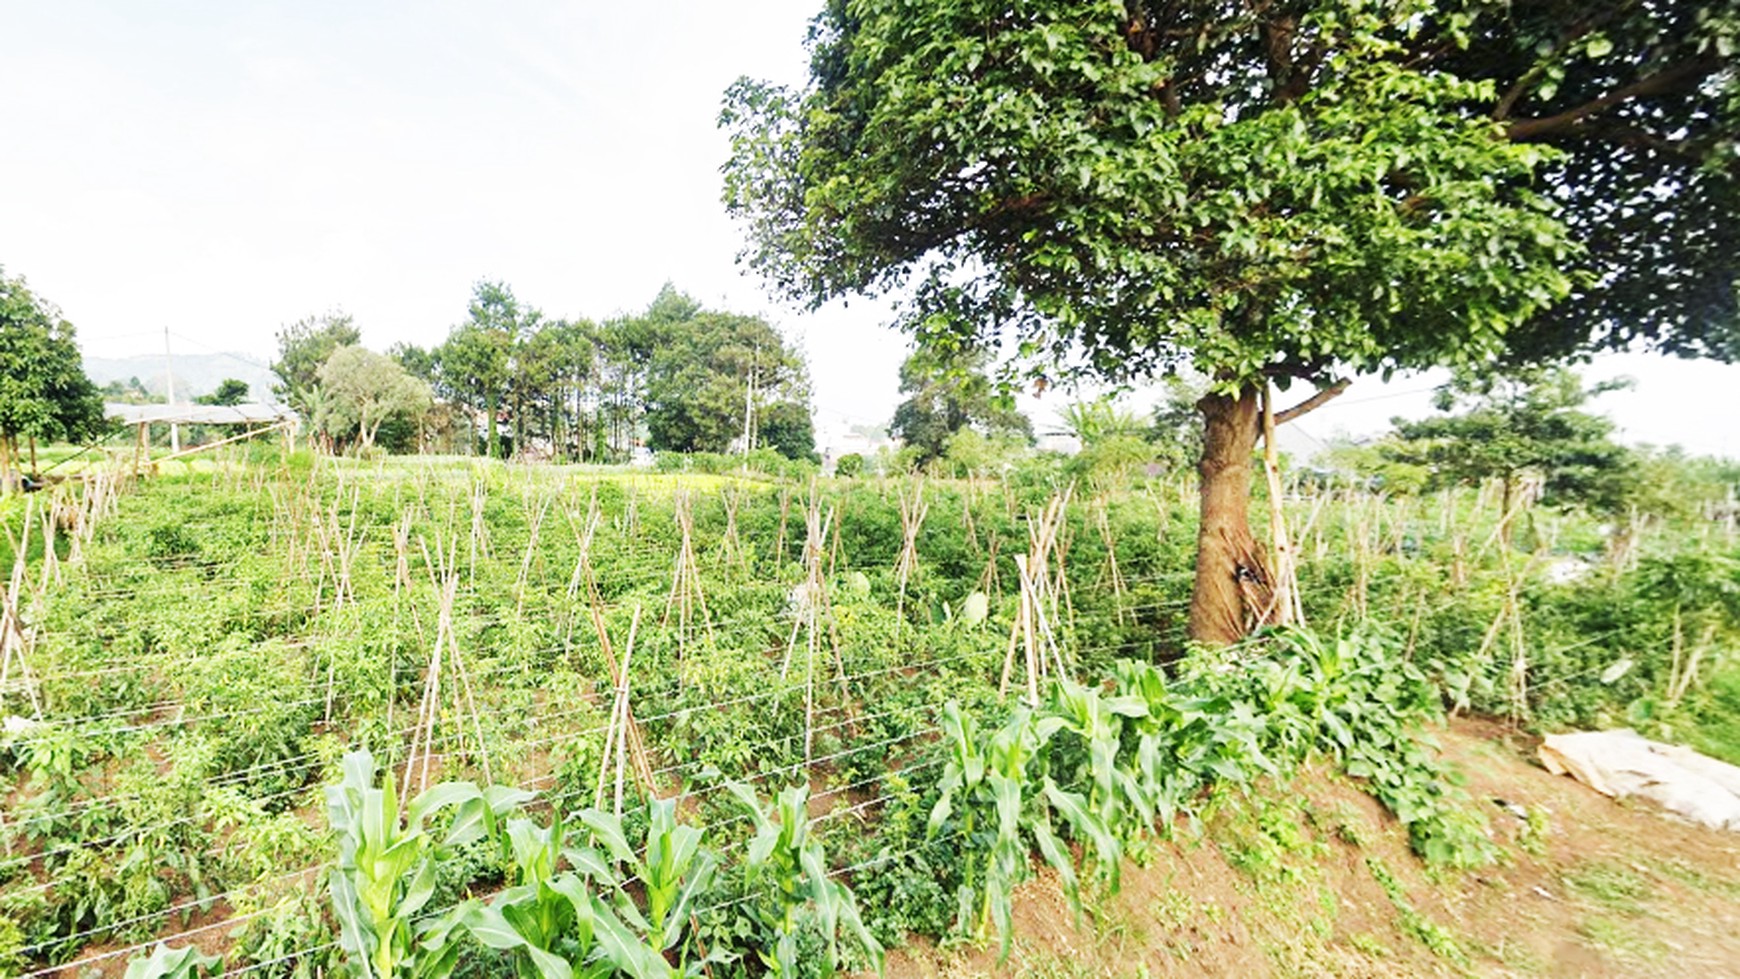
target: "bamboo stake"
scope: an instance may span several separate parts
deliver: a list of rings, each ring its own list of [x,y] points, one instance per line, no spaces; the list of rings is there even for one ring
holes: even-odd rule
[[[1271,542],[1273,557],[1271,604],[1259,624],[1287,625],[1292,621],[1295,604],[1293,595],[1296,585],[1292,548],[1289,538],[1283,506],[1273,401],[1273,386],[1265,382],[1262,395],[1262,423],[1264,471],[1269,500]]]
[[[672,584],[660,628],[669,627],[673,610],[677,615],[677,649],[680,662],[697,631],[695,624],[697,610],[709,646],[717,645],[702,586],[700,570],[693,543],[694,529],[690,497],[687,491],[678,491],[674,498],[674,519],[679,530],[679,547],[674,561]]]
[[[719,554],[720,561],[728,569],[734,567],[746,575],[750,571],[746,552],[738,531],[737,518],[742,499],[741,490],[728,486],[721,489],[721,495],[726,521],[725,528],[721,538]]]
[[[8,690],[14,663],[22,679],[18,681],[24,688],[36,718],[41,719],[43,712],[26,654],[31,644],[24,630],[19,610],[19,597],[25,585],[28,546],[34,501],[26,502],[19,539],[13,540],[9,526],[5,531],[14,556],[12,572],[4,594],[0,594],[0,693]]]
[[[791,502],[791,492],[789,488],[781,488],[779,497],[780,507],[779,528],[775,548],[775,566],[776,570],[783,565],[787,535],[787,523]]]
[[[1109,584],[1113,595],[1115,619],[1119,625],[1125,624],[1127,615],[1126,610],[1127,586],[1117,561],[1116,541],[1110,527],[1108,514],[1109,502],[1103,495],[1092,508],[1099,534],[1106,553],[1106,564],[1101,574],[1100,581],[1102,585]],[[1128,613],[1132,619],[1134,613]]]
[[[515,620],[523,620],[525,594],[528,584],[530,571],[536,552],[541,527],[553,501],[552,497],[546,495],[541,497],[530,524],[527,545],[519,569],[515,584],[516,599]]]
[[[605,748],[601,759],[600,776],[595,797],[595,808],[601,808],[604,785],[604,773],[614,767],[614,808],[619,819],[623,813],[628,734],[632,720],[629,707],[630,668],[642,610],[638,603],[634,610],[619,676],[615,679],[615,693]],[[643,786],[650,797],[651,791],[649,775],[648,784]],[[637,767],[637,779],[641,776]]]
[[[920,479],[914,482],[914,493],[909,501],[904,486],[898,488],[899,511],[902,525],[902,548],[894,569],[898,584],[896,638],[904,622],[904,603],[909,582],[919,566],[916,540],[930,505],[923,498],[923,483]]]

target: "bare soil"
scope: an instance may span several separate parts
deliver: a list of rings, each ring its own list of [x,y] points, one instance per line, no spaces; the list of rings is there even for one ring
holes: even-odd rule
[[[1470,803],[1484,810],[1505,855],[1498,864],[1474,871],[1432,870],[1410,853],[1404,831],[1374,800],[1346,781],[1313,771],[1215,803],[1197,830],[1181,826],[1174,841],[1158,844],[1139,862],[1126,859],[1119,893],[1091,896],[1079,924],[1050,874],[1039,873],[1018,892],[1012,953],[1000,962],[996,945],[937,948],[921,941],[889,954],[890,977],[1027,976],[1397,976],[1740,977],[1740,835],[1694,827],[1648,805],[1612,801],[1571,780],[1550,775],[1533,760],[1536,740],[1490,720],[1459,719],[1437,737],[1465,781]]]

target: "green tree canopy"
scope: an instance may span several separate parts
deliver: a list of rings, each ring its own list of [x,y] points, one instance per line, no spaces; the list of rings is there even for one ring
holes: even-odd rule
[[[195,398],[195,403],[208,405],[231,406],[245,403],[249,397],[250,387],[246,382],[233,378],[224,378],[212,393]]]
[[[446,341],[434,353],[441,389],[446,396],[485,416],[485,446],[487,455],[499,457],[503,450],[497,427],[505,394],[512,375],[514,349],[526,312],[505,283],[480,281],[474,287],[467,320],[452,328]]]
[[[349,315],[337,310],[324,314],[305,318],[282,328],[277,335],[279,355],[270,368],[280,381],[272,392],[306,418],[313,418],[313,413],[308,392],[317,382],[317,375],[321,367],[338,347],[357,344],[360,340],[360,332]]]
[[[897,407],[888,431],[918,453],[915,461],[922,466],[945,455],[951,437],[968,426],[988,437],[1020,440],[1030,444],[1033,436],[1030,420],[1016,409],[1006,395],[1000,393],[987,374],[990,355],[985,349],[950,349],[920,348],[906,358],[899,369],[900,393],[907,396]]]
[[[365,450],[371,448],[382,422],[395,415],[415,415],[427,409],[431,401],[430,389],[426,383],[413,377],[394,359],[353,344],[337,348],[318,372],[317,378],[322,395],[316,425],[322,430],[335,435],[355,434],[359,447]]]
[[[758,423],[760,444],[789,459],[819,461],[816,451],[814,424],[811,413],[806,403],[792,400],[781,400],[768,405],[759,412]]]
[[[1437,484],[1478,484],[1491,480],[1502,481],[1504,512],[1510,515],[1519,481],[1526,476],[1540,480],[1543,501],[1550,504],[1582,504],[1609,512],[1621,508],[1635,480],[1636,462],[1633,452],[1612,440],[1613,422],[1582,409],[1601,393],[1629,386],[1629,382],[1608,382],[1585,388],[1575,372],[1553,366],[1510,373],[1460,376],[1437,391],[1437,406],[1442,411],[1459,413],[1413,421],[1398,419],[1393,422],[1400,440],[1381,443],[1381,451],[1393,461],[1427,467]]]
[[[1239,577],[1265,564],[1248,531],[1249,465],[1264,391],[1295,380],[1336,393],[1350,376],[1564,351],[1603,341],[1602,316],[1540,318],[1558,300],[1595,310],[1616,261],[1634,278],[1670,288],[1643,255],[1596,239],[1649,207],[1608,196],[1627,186],[1673,197],[1691,184],[1654,181],[1637,139],[1672,143],[1723,188],[1732,175],[1733,71],[1707,67],[1733,25],[1735,4],[1595,4],[1644,33],[1679,31],[1671,46],[1697,63],[1666,78],[1648,42],[1603,52],[1600,72],[1567,71],[1549,93],[1550,68],[1536,71],[1523,19],[1558,38],[1577,33],[1588,4],[1533,4],[1526,19],[1498,0],[1437,0],[1191,3],[1156,0],[987,6],[968,0],[911,5],[885,0],[829,0],[812,31],[810,85],[798,92],[744,79],[729,90],[721,120],[732,136],[724,199],[750,232],[745,259],[788,295],[813,304],[857,292],[901,296],[898,323],[928,344],[1004,344],[1032,373],[1138,377],[1194,365],[1214,386],[1203,400],[1202,514],[1191,635],[1230,642],[1250,625]],[[1628,327],[1685,348],[1733,318],[1732,298]],[[1729,256],[1707,256],[1678,280],[1732,293],[1735,269]],[[1584,194],[1570,192],[1588,160],[1629,174]],[[1682,143],[1686,111],[1654,108],[1670,98],[1691,105],[1696,143]],[[1629,125],[1640,137],[1599,133],[1595,122]],[[1699,214],[1733,216],[1732,197],[1717,200]],[[1322,402],[1317,398],[1276,413],[1283,422]],[[1707,12],[1686,23],[1681,7]],[[1699,234],[1685,222],[1667,233]]]
[[[649,446],[655,450],[722,452],[736,444],[748,450],[764,444],[794,458],[810,456],[815,442],[810,420],[808,370],[802,358],[769,323],[758,317],[709,311],[667,286],[632,329],[639,337],[655,337],[645,374],[645,420]],[[747,420],[750,445],[743,446]]]
[[[14,474],[20,440],[84,440],[97,434],[103,426],[103,408],[100,393],[84,372],[73,326],[51,304],[33,295],[22,277],[9,277],[0,269],[0,492],[10,492],[16,485]]]
[[[1540,311],[1506,338],[1514,357],[1534,360],[1583,349],[1649,347],[1677,354],[1740,360],[1740,320],[1735,257],[1740,251],[1740,153],[1740,77],[1733,58],[1740,49],[1740,4],[1732,0],[1537,0],[1527,3],[1475,0],[1444,7],[1406,46],[1441,70],[1490,84],[1492,96],[1470,108],[1501,123],[1510,139],[1550,147],[1558,153],[1537,173],[1584,252],[1583,267],[1591,273],[1576,280],[1572,300]]]

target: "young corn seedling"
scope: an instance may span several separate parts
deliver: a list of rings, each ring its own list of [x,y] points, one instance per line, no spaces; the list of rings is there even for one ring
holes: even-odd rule
[[[456,915],[459,924],[483,945],[511,954],[516,974],[524,979],[568,979],[626,974],[639,979],[661,979],[674,973],[664,959],[621,921],[593,887],[620,888],[605,861],[590,850],[564,847],[564,830],[559,820],[546,827],[527,818],[509,820],[505,829],[512,862],[510,874],[514,885],[498,893],[489,903],[466,902]],[[557,870],[561,860],[568,860],[579,872]]]
[[[642,885],[646,904],[644,919],[626,893],[617,888],[619,908],[662,950],[670,950],[680,944],[697,896],[706,892],[713,882],[718,864],[717,855],[702,845],[702,830],[676,822],[674,800],[654,800],[649,805],[650,821],[644,848],[638,852],[628,844],[620,823],[613,815],[592,809],[582,811],[577,817],[591,832],[595,843],[600,845]]]
[[[1017,707],[1006,724],[987,740],[982,740],[975,723],[952,702],[945,705],[943,724],[950,753],[941,783],[941,795],[930,816],[928,830],[934,838],[959,806],[959,834],[965,838],[960,849],[967,864],[965,881],[958,894],[960,929],[982,935],[994,924],[1001,939],[1001,956],[1008,956],[1012,939],[1012,891],[1027,875],[1029,849],[1026,839],[1030,836],[1046,861],[1056,870],[1068,898],[1079,914],[1079,884],[1072,856],[1053,828],[1051,810],[1061,813],[1080,837],[1094,840],[1096,848],[1115,850],[1117,844],[1081,795],[1064,791],[1041,766],[1031,771],[1030,766],[1066,720],[1055,716],[1037,716],[1025,706]],[[976,911],[977,925],[968,927]]]
[[[190,946],[174,949],[160,942],[147,957],[136,957],[129,962],[123,979],[197,979],[205,973],[215,974],[221,964],[220,957],[202,954],[196,947]]]
[[[765,950],[759,954],[772,975],[789,976],[798,974],[798,935],[805,917],[812,918],[828,948],[820,965],[821,976],[830,977],[844,961],[838,935],[842,927],[861,953],[881,972],[884,951],[862,922],[854,895],[848,887],[829,878],[823,844],[811,834],[806,808],[808,789],[802,785],[785,788],[771,807],[764,810],[753,788],[732,781],[727,788],[747,807],[756,827],[746,860],[747,881],[752,889],[763,884],[774,901],[762,911],[777,938],[771,956]]]
[[[366,979],[395,979],[400,976],[444,976],[450,972],[459,949],[449,940],[457,921],[452,914],[423,918],[419,914],[434,894],[439,850],[463,845],[493,832],[498,817],[531,797],[530,793],[500,786],[482,790],[469,783],[441,783],[420,795],[401,813],[390,775],[375,789],[373,756],[364,749],[344,756],[342,784],[327,788],[329,820],[340,842],[339,865],[329,878],[333,910],[340,927],[340,943],[352,971]],[[426,825],[436,813],[454,810],[445,834],[437,838]]]

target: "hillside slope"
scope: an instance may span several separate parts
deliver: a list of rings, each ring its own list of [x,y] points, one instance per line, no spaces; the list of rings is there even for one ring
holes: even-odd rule
[[[1440,734],[1440,742],[1467,778],[1466,791],[1486,809],[1507,856],[1501,864],[1473,872],[1429,872],[1408,850],[1405,835],[1388,814],[1356,787],[1315,772],[1215,800],[1198,833],[1188,830],[1124,869],[1120,893],[1090,900],[1079,928],[1054,881],[1043,874],[1020,891],[1012,953],[1000,966],[996,948],[910,946],[891,955],[888,972],[893,977],[1000,975],[1047,977],[1247,975],[1367,976],[1435,975],[1554,976],[1740,976],[1740,835],[1692,827],[1648,806],[1607,800],[1567,778],[1552,777],[1532,761],[1535,741],[1491,722],[1462,720]]]

